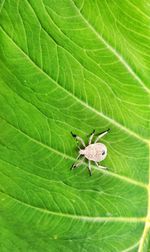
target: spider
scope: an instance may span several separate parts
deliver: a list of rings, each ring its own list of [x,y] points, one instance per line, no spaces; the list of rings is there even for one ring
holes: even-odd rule
[[[105,145],[101,143],[98,143],[99,139],[106,135],[109,131],[111,129],[109,129],[105,131],[100,133],[99,134],[95,134],[95,129],[90,135],[88,145],[86,146],[82,138],[71,132],[72,136],[76,139],[78,143],[80,142],[84,148],[82,150],[78,145],[79,149],[79,154],[75,162],[71,167],[71,171],[72,170],[78,167],[84,162],[85,158],[88,160],[88,168],[90,176],[92,175],[91,166],[91,161],[94,161],[97,167],[101,168],[102,169],[107,169],[106,167],[102,166],[101,166],[97,163],[105,159],[107,155],[107,149]],[[97,137],[93,144],[92,142],[93,138],[95,136],[96,136],[97,135]],[[81,156],[83,156],[83,158],[79,161],[78,161]]]

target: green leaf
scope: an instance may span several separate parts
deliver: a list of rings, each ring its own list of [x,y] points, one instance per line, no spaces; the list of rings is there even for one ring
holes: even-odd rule
[[[150,2],[145,0],[104,1],[58,0],[26,0],[22,1],[6,0],[0,3],[1,15],[1,49],[0,53],[1,57],[0,70],[1,75],[0,92],[0,150],[1,220],[0,224],[1,238],[1,252],[38,251],[43,252],[122,252],[145,252],[150,251],[150,178],[149,162],[150,130],[150,87],[149,83],[150,69],[150,19],[149,10]],[[108,171],[100,170],[93,164],[92,169],[93,175],[89,177],[86,163],[74,171],[69,170],[78,155],[75,142],[70,133],[71,131],[84,138],[87,144],[88,139],[87,135],[94,129],[98,132],[105,131],[108,127],[112,130],[101,141],[108,147],[108,156],[101,164],[108,167]]]

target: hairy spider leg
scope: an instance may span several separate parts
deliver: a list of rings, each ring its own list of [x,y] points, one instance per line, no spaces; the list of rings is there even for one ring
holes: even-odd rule
[[[108,168],[100,165],[99,165],[96,161],[95,163],[98,168],[106,170]]]
[[[76,168],[80,166],[84,161],[85,158],[82,159],[78,162],[76,164],[76,162],[72,165],[71,170]]]
[[[88,162],[88,169],[90,176],[92,176],[91,163],[90,159]]]
[[[81,145],[82,144],[85,148],[86,146],[83,139],[75,134],[74,135],[71,131],[71,135],[78,141],[80,141]]]
[[[92,130],[94,131],[90,134],[89,143],[88,142],[89,146],[92,142],[92,140],[95,134],[95,130]]]
[[[107,130],[98,134],[98,136],[95,141],[94,143],[97,143],[99,139],[106,135],[109,131],[110,129]]]
[[[75,164],[78,160],[80,158],[81,154],[79,154],[75,161],[72,165],[70,169],[71,170],[72,170]]]

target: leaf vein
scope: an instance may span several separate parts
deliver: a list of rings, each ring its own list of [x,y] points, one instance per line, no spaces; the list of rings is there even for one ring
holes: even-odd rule
[[[121,124],[110,117],[97,110],[90,105],[86,103],[73,94],[67,89],[66,89],[61,85],[54,80],[51,76],[42,69],[26,54],[17,44],[7,33],[2,27],[1,28],[3,31],[7,36],[12,43],[21,51],[25,58],[27,58],[35,67],[39,71],[45,76],[49,79],[56,85],[66,93],[74,99],[79,103],[89,110],[93,112],[99,116],[105,119],[118,128],[135,138],[140,140],[140,141],[148,144],[150,142],[147,139],[143,138],[139,135],[128,128],[127,128],[123,125],[121,125]]]

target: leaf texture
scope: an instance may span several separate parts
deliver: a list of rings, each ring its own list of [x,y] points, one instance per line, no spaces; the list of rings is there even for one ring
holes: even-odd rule
[[[150,87],[149,83],[150,69],[150,1],[132,1],[105,0],[99,1],[63,0],[24,0],[6,0],[0,2],[1,18],[0,40],[1,44],[0,53],[1,57],[0,66],[1,79],[0,86],[0,146],[1,228],[1,251],[24,252],[28,251],[65,252],[145,252],[150,251],[150,163],[149,159],[150,137]],[[108,157],[101,164],[109,167],[108,171],[99,170],[93,165],[93,176],[89,177],[85,164],[73,172],[69,170],[77,155],[76,144],[72,138],[70,132],[74,132],[82,137],[87,142],[87,135],[94,129],[99,132],[108,128],[112,130],[102,141],[108,147]]]

